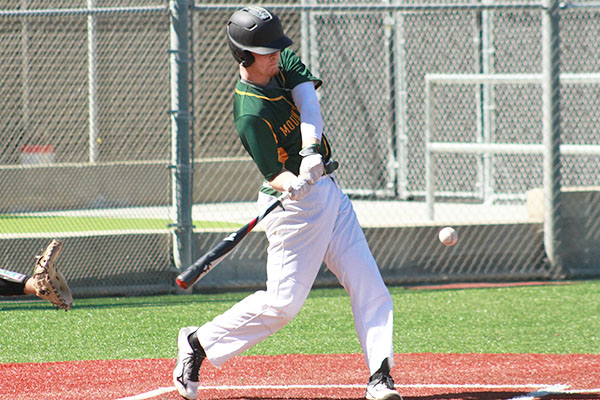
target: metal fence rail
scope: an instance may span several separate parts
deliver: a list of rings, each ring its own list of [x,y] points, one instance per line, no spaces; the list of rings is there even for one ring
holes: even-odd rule
[[[425,79],[425,165],[426,187],[425,194],[429,218],[434,220],[434,205],[436,196],[441,197],[462,197],[478,199],[487,203],[497,200],[526,200],[526,194],[524,190],[517,193],[503,192],[501,187],[495,187],[494,178],[496,174],[493,168],[493,161],[490,156],[501,154],[540,155],[544,154],[544,145],[540,143],[489,143],[491,137],[487,136],[487,142],[472,143],[464,142],[459,143],[433,141],[433,137],[444,136],[431,131],[434,118],[432,114],[435,107],[435,100],[432,93],[437,85],[521,85],[542,84],[543,74],[426,74]],[[481,156],[477,164],[478,168],[476,179],[481,182],[482,190],[462,192],[459,188],[442,192],[436,193],[434,179],[436,166],[433,158],[435,153],[471,154]],[[580,156],[600,156],[600,144],[561,144],[560,149],[561,155]],[[584,74],[565,73],[560,76],[560,80],[563,85],[600,85],[600,74],[596,73]],[[443,171],[443,174],[460,174],[460,171]],[[586,158],[581,158],[581,162],[585,162]]]
[[[347,2],[301,0],[264,4],[277,12],[296,51],[324,84],[319,90],[326,135],[341,166],[337,174],[341,187],[352,197],[375,257],[389,283],[412,283],[453,280],[540,279],[599,275],[595,194],[600,177],[600,123],[596,117],[600,102],[600,13],[600,4],[592,1],[560,2],[554,0]],[[181,267],[216,243],[229,230],[257,212],[254,202],[262,178],[239,142],[230,113],[237,71],[224,37],[224,25],[241,3],[207,3],[190,0],[0,0],[0,93],[2,145],[0,149],[0,268],[29,272],[35,254],[54,236],[66,240],[60,263],[77,296],[174,292],[173,276]],[[198,290],[263,285],[266,241],[259,229],[198,285]],[[436,241],[437,228],[448,223],[459,228],[460,245],[446,249]],[[567,245],[588,257],[564,262],[554,255]],[[542,204],[530,194],[545,186],[551,202]],[[332,277],[324,266],[316,284],[332,284]],[[540,206],[549,216],[540,219]],[[569,240],[581,237],[576,247]]]

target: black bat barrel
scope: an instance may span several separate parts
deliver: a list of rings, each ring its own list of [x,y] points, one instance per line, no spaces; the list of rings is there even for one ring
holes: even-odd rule
[[[176,282],[181,288],[188,289],[194,285],[226,256],[241,240],[249,232],[256,222],[252,220],[252,222],[239,229],[238,231],[230,235],[219,243],[207,253],[197,260],[190,266],[177,276]]]

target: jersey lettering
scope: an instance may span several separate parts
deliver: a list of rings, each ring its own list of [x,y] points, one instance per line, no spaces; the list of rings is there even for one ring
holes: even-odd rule
[[[300,116],[296,107],[294,107],[291,111],[291,115],[289,119],[285,122],[283,126],[279,127],[280,132],[285,136],[286,136],[296,128],[300,125]]]
[[[288,158],[289,157],[287,152],[282,147],[278,147],[278,161],[284,165]]]

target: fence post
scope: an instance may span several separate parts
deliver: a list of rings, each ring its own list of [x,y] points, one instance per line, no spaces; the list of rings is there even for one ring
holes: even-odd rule
[[[173,258],[176,268],[181,269],[190,265],[192,260],[193,238],[193,230],[191,213],[192,199],[192,170],[190,166],[190,126],[188,65],[189,61],[188,52],[188,22],[189,0],[170,0],[170,45],[169,56],[170,60],[171,100],[171,170],[172,192],[172,205],[175,211],[174,215],[173,238]]]
[[[560,69],[559,26],[559,0],[544,0],[542,14],[542,75],[543,119],[543,174],[544,196],[544,244],[547,256],[553,269],[557,271],[563,270],[560,248],[560,216],[561,168],[560,145],[561,138],[560,117],[560,83],[559,79]]]
[[[432,83],[426,74],[425,79],[425,132],[424,136],[425,142],[425,181],[426,188],[425,192],[426,202],[427,216],[430,221],[434,220],[435,185],[433,180],[435,179],[433,153],[430,149],[430,144],[432,140],[431,136],[432,122],[431,120],[432,116]]]
[[[480,71],[484,74],[494,74],[494,39],[493,35],[494,29],[494,11],[490,10],[481,10],[482,28],[480,49],[481,55],[481,62]],[[480,138],[481,142],[487,144],[492,143],[495,130],[494,121],[494,115],[495,101],[494,97],[495,87],[492,83],[482,83],[480,92],[481,134]],[[480,156],[481,162],[481,193],[483,201],[487,204],[493,201],[493,196],[495,195],[494,172],[494,165],[495,153],[484,153]],[[494,0],[485,0],[484,4],[493,4]]]
[[[98,158],[98,140],[97,117],[97,84],[96,61],[97,46],[96,43],[96,16],[90,13],[87,17],[88,53],[88,110],[89,136],[88,140],[89,152],[89,163],[95,163]],[[92,11],[95,7],[95,0],[87,0],[87,8]]]

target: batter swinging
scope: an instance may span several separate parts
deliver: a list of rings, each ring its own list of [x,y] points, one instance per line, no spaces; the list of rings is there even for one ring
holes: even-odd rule
[[[228,40],[235,59],[239,63],[240,77],[235,89],[234,110],[235,123],[242,143],[266,179],[258,194],[258,206],[263,208],[284,192],[291,194],[283,209],[274,210],[262,221],[269,241],[266,290],[254,293],[203,326],[181,328],[178,338],[178,360],[173,372],[174,385],[185,399],[197,398],[199,367],[205,358],[217,367],[271,335],[287,324],[300,310],[307,297],[323,261],[334,274],[350,296],[357,334],[371,375],[367,386],[366,399],[402,400],[389,373],[393,363],[392,335],[393,329],[393,304],[348,197],[340,190],[333,175],[325,175],[325,164],[331,161],[331,147],[324,135],[316,89],[322,84],[288,47],[293,43],[284,33],[279,20],[270,10],[250,5],[234,13],[227,25]]]

